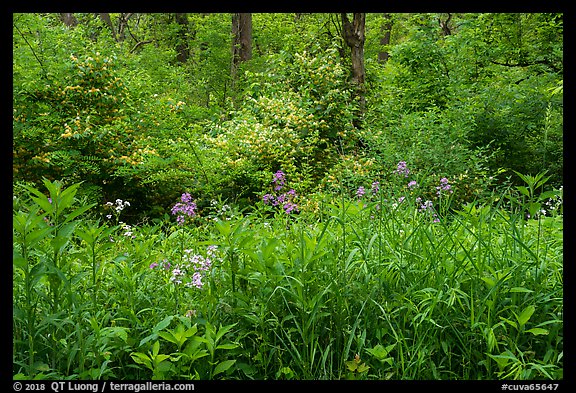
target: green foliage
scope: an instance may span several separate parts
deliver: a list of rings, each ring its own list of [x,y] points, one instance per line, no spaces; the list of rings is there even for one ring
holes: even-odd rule
[[[562,214],[527,221],[522,213],[479,202],[451,210],[443,202],[451,190],[444,187],[432,205],[439,215],[431,215],[416,198],[426,190],[407,192],[403,183],[418,174],[411,171],[406,178],[399,164],[389,186],[360,197],[324,198],[319,212],[306,211],[290,220],[284,215],[270,216],[259,210],[196,226],[133,226],[129,233],[91,218],[88,205],[74,208],[79,183],[65,189],[58,183],[45,182],[52,202],[36,188],[24,186],[29,195],[14,200],[14,356],[15,378],[240,379],[499,379],[561,379],[563,367],[562,300]],[[201,287],[184,284],[194,280],[189,265],[210,258]],[[548,179],[543,175],[530,177],[525,175],[528,198]],[[204,256],[201,250],[208,246],[211,251]]]
[[[362,114],[350,83],[349,52],[342,46],[340,18],[335,14],[253,14],[252,59],[241,64],[235,77],[231,75],[230,14],[187,14],[187,30],[170,14],[110,14],[114,31],[95,13],[76,13],[77,26],[65,27],[57,14],[13,14],[13,379],[349,379],[550,380],[563,378],[563,64],[563,14],[391,14],[390,44],[381,47],[382,15],[366,15],[366,105]],[[181,226],[169,212],[184,192],[197,203],[193,217]],[[280,169],[297,198],[275,189],[270,177]],[[262,196],[267,193],[299,205],[287,215],[285,205],[271,206]],[[385,64],[375,61],[381,49],[392,55]],[[178,55],[185,42],[190,54],[185,63]]]
[[[350,87],[343,80],[344,69],[336,60],[337,53],[334,49],[323,53],[319,51],[293,55],[285,53],[269,59],[277,73],[252,73],[247,71],[243,83],[247,86],[245,92],[246,97],[241,109],[235,112],[232,120],[206,124],[204,142],[195,150],[215,155],[203,158],[208,171],[212,189],[229,190],[223,196],[228,198],[251,197],[263,188],[268,173],[280,169],[290,172],[300,185],[298,191],[311,190],[337,158],[337,152],[344,148],[349,149],[354,137],[351,122],[354,106],[351,100]]]
[[[172,199],[185,189],[197,195],[216,195],[250,205],[265,184],[266,173],[282,168],[291,173],[300,185],[299,193],[329,186],[335,174],[349,184],[382,176],[382,168],[406,159],[426,171],[440,171],[454,178],[462,178],[469,191],[463,202],[473,200],[473,195],[505,185],[504,177],[490,178],[490,174],[510,175],[513,183],[521,181],[512,171],[534,174],[546,166],[556,187],[562,184],[562,88],[562,14],[449,14],[392,14],[391,41],[387,48],[379,47],[378,35],[383,22],[382,16],[368,14],[366,28],[367,105],[360,130],[352,125],[359,112],[349,84],[349,62],[338,33],[339,17],[329,14],[253,14],[253,59],[240,65],[237,81],[230,80],[229,14],[187,14],[187,32],[172,14],[133,14],[123,34],[113,34],[100,18],[92,14],[76,14],[79,25],[66,29],[54,14],[14,14],[14,174],[39,185],[43,176],[85,182],[82,191],[94,201],[119,197],[133,199],[132,214],[161,216]],[[184,64],[174,58],[185,33],[190,56]],[[392,55],[386,64],[375,63],[375,54],[385,49]],[[446,21],[451,34],[443,35],[437,22]],[[120,26],[120,14],[110,14],[113,25]]]
[[[121,166],[131,162],[131,150],[135,147],[133,143],[138,137],[126,121],[126,106],[129,100],[128,93],[120,79],[114,75],[114,63],[112,59],[98,53],[93,56],[86,56],[81,59],[73,55],[70,56],[70,67],[63,79],[44,86],[34,91],[22,91],[14,109],[14,151],[13,170],[18,177],[37,182],[43,177],[62,179],[73,182],[84,181],[90,185],[103,187],[107,179],[112,178]]]

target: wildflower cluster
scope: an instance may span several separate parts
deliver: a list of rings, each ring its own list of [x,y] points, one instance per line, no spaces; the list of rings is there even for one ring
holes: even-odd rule
[[[192,196],[188,193],[183,193],[181,196],[181,202],[176,203],[171,210],[172,215],[175,215],[178,225],[184,225],[185,221],[186,221],[186,217],[190,218],[196,215],[197,204],[192,201]]]
[[[450,194],[453,193],[453,189],[452,191],[451,186],[448,182],[448,178],[444,177],[440,180],[440,185],[436,187],[437,192],[436,192],[439,197],[441,196],[443,190],[444,191],[449,191]]]
[[[126,237],[131,237],[129,238],[134,239],[137,237],[133,234],[133,230],[131,226],[122,222],[120,222],[122,229],[124,232],[123,236],[124,235]]]
[[[154,262],[148,267],[151,269],[155,269],[155,268],[160,266],[161,268],[165,270],[169,270],[171,266],[170,262],[166,259],[163,259],[160,263],[156,262]]]
[[[418,211],[421,212],[428,212],[432,216],[434,224],[435,223],[441,222],[440,221],[436,212],[434,211],[433,202],[429,200],[427,200],[422,203],[421,197],[417,197],[416,199],[416,203],[420,204]]]
[[[400,161],[397,165],[397,169],[393,172],[396,174],[403,175],[404,177],[408,177],[410,173],[410,171],[407,167],[407,165],[405,161]]]
[[[196,254],[190,249],[184,250],[184,254],[182,262],[173,266],[165,259],[160,263],[155,262],[150,265],[150,269],[155,269],[160,268],[166,271],[170,271],[170,282],[176,285],[183,285],[188,288],[196,288],[201,289],[204,285],[203,279],[210,270],[215,261],[219,260],[217,245],[207,246],[206,255]]]
[[[423,202],[421,197],[417,197],[415,200],[418,212],[430,214],[434,223],[440,222],[438,215],[435,210],[433,202],[430,199]],[[453,190],[447,178],[443,177],[440,181],[440,185],[436,186],[436,194],[439,198],[444,191],[452,195]],[[405,178],[409,176],[411,172],[405,161],[400,161],[392,174]],[[416,180],[410,180],[405,186],[409,191],[412,196],[414,191],[415,190],[420,187]],[[406,196],[401,196],[391,202],[391,207],[395,210],[398,206],[406,201]],[[370,198],[373,198],[380,190],[380,183],[376,181],[372,183]],[[364,186],[360,186],[356,192],[356,196],[360,201],[367,193],[366,189]],[[377,210],[381,209],[379,204],[375,206]],[[385,198],[384,202],[389,202]]]
[[[374,181],[371,186],[370,193],[372,197],[376,195],[377,195],[380,190],[380,184],[378,181]],[[360,186],[357,190],[356,192],[356,196],[359,200],[363,198],[365,196],[367,192],[365,187],[364,186]]]
[[[112,219],[113,216],[118,220],[121,213],[125,208],[130,206],[130,202],[121,200],[122,199],[117,199],[116,198],[115,203],[111,202],[107,202],[104,206],[104,208],[108,210],[112,210],[112,214],[107,214],[106,217],[108,219]]]
[[[281,206],[283,210],[286,214],[290,214],[294,211],[298,211],[298,206],[294,201],[296,197],[296,193],[294,189],[290,189],[290,190],[281,194],[280,195],[280,191],[284,188],[285,182],[285,174],[279,169],[273,176],[274,190],[275,194],[264,194],[263,199],[264,204],[270,204],[273,206]]]
[[[550,198],[545,202],[545,208],[543,208],[539,211],[539,215],[545,216],[548,212],[552,217],[558,214],[562,214],[563,204],[563,185],[556,191],[556,194]]]
[[[213,213],[211,215],[213,221],[224,220],[230,220],[234,217],[234,213],[232,209],[229,204],[219,202],[213,198],[210,203],[211,208],[213,209]]]

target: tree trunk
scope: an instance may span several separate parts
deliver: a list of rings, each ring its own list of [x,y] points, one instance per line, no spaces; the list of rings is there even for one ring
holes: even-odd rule
[[[232,33],[233,37],[232,50],[232,75],[235,77],[238,66],[241,62],[251,59],[252,55],[252,13],[234,13],[232,17]]]
[[[231,92],[233,101],[235,102],[234,93],[237,76],[237,73],[240,63],[251,59],[252,55],[252,13],[234,13],[232,16],[232,53],[231,76]]]
[[[73,13],[60,13],[60,19],[67,27],[71,28],[75,27],[78,23],[78,22]]]
[[[365,32],[365,13],[354,13],[352,22],[350,22],[346,13],[341,13],[342,25],[342,34],[345,42],[351,50],[352,71],[353,73],[352,81],[356,87],[358,97],[360,101],[360,115],[362,115],[365,109],[365,88],[364,84],[365,80],[364,52]]]
[[[134,13],[121,13],[120,16],[118,24],[118,41],[121,42],[125,40],[126,36],[126,31],[125,31],[128,26],[128,21],[133,15],[134,17]]]
[[[383,48],[378,54],[378,62],[383,64],[386,63],[389,58],[389,52],[384,47],[390,44],[391,31],[393,23],[390,14],[385,13],[383,17],[384,17],[384,21],[381,27],[381,33],[382,35],[380,40],[380,44]]]
[[[177,60],[182,63],[185,63],[188,59],[190,55],[189,47],[188,43],[189,33],[190,32],[189,27],[188,18],[186,13],[176,13],[175,16],[176,22],[179,24],[180,28],[177,34],[178,39],[177,48]]]
[[[451,12],[447,14],[447,18],[446,20],[442,20],[441,16],[438,17],[438,21],[441,28],[443,38],[444,37],[445,37],[452,34],[452,32],[450,26],[450,21],[452,17],[452,16]]]
[[[97,14],[100,18],[110,29],[113,37],[115,41],[118,41],[114,27],[111,20],[110,15],[109,13],[99,13]]]

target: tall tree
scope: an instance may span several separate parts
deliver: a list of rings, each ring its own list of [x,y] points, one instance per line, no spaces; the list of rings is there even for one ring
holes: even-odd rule
[[[342,27],[342,32],[343,38],[346,44],[351,50],[352,74],[353,72],[352,81],[356,86],[358,98],[360,99],[360,115],[364,112],[366,104],[365,99],[365,75],[364,54],[365,32],[365,13],[354,13],[353,16],[352,23],[348,18],[347,13],[341,13]]]
[[[188,42],[190,30],[189,26],[188,17],[186,13],[175,13],[175,19],[179,27],[177,35],[178,42],[177,43],[177,58],[179,62],[184,63],[187,61],[190,55],[189,45]]]
[[[383,15],[384,20],[381,26],[381,33],[380,44],[382,47],[378,54],[378,63],[386,63],[389,58],[389,53],[385,47],[390,44],[391,32],[393,24],[391,16],[388,12]]]
[[[126,37],[126,29],[128,26],[128,21],[136,14],[134,13],[121,13],[118,22],[118,41],[123,41]]]
[[[234,13],[232,16],[232,50],[231,73],[231,96],[235,106],[236,105],[235,88],[237,77],[237,73],[240,63],[251,59],[252,55],[252,13]]]
[[[232,47],[232,65],[231,72],[233,81],[235,79],[237,70],[240,63],[251,59],[252,55],[252,13],[234,13],[232,16],[232,34],[233,38]]]

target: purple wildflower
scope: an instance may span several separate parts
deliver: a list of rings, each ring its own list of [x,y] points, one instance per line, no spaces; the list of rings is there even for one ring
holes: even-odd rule
[[[197,206],[192,200],[192,196],[188,193],[183,193],[181,197],[181,202],[176,203],[171,210],[172,215],[177,215],[176,221],[177,220],[178,225],[183,225],[187,216],[192,218],[196,213]]]
[[[410,170],[407,168],[406,163],[405,161],[400,161],[397,165],[397,169],[393,172],[399,175],[404,175],[404,177],[408,177]]]
[[[440,185],[436,187],[437,191],[437,195],[440,196],[442,191],[448,191],[451,193],[453,193],[453,191],[450,184],[448,184],[448,179],[445,177],[440,180]]]
[[[185,273],[184,272],[180,267],[176,266],[172,271],[172,277],[169,279],[176,284],[178,284],[182,283],[182,277],[183,277]]]
[[[413,189],[417,187],[417,185],[418,185],[416,181],[413,180],[409,182],[407,186],[408,186],[409,189]]]
[[[198,288],[202,288],[203,287],[202,276],[199,272],[195,272],[192,277],[192,285]]]
[[[284,185],[285,183],[285,174],[280,170],[278,170],[273,176],[273,182],[275,185],[274,190],[276,191],[280,191]]]
[[[419,211],[432,210],[433,206],[433,205],[432,201],[428,200],[427,200],[420,206]]]
[[[381,184],[377,181],[375,181],[372,183],[372,187],[371,190],[372,194],[376,194],[378,193],[380,188],[379,189],[379,184]]]
[[[273,203],[275,199],[275,197],[273,195],[269,194],[265,194],[263,197],[263,202],[266,204]]]
[[[288,202],[284,204],[283,207],[286,214],[290,214],[293,210],[297,209],[297,205],[292,202]]]
[[[293,202],[296,197],[296,193],[294,189],[290,189],[290,190],[286,192],[279,195],[277,194],[266,194],[262,197],[264,204],[271,204],[274,206],[281,206],[286,214],[289,214],[297,209],[297,205]],[[274,190],[276,193],[282,189],[285,184],[285,174],[279,169],[273,176]]]
[[[366,192],[364,187],[362,186],[360,186],[357,191],[356,194],[357,197],[360,198],[364,195],[365,195],[365,191]]]
[[[276,198],[276,202],[274,204],[276,207],[279,204],[283,204],[285,202],[287,195],[288,194],[284,194],[286,193],[282,194]]]

